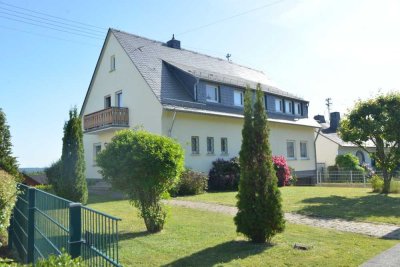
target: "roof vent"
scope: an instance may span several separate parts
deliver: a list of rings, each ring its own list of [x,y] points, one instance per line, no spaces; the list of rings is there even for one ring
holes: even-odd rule
[[[173,33],[172,39],[167,42],[167,46],[172,48],[179,49],[181,48],[180,41],[175,39],[174,36],[174,35]]]

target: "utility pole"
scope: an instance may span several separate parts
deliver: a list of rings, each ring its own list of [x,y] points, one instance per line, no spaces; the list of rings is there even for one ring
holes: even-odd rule
[[[227,61],[232,61],[230,59],[232,55],[229,53],[226,55]]]

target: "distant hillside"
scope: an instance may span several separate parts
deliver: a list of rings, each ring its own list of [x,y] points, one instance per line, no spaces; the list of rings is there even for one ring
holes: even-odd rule
[[[33,168],[19,168],[19,171],[22,172],[27,173],[25,174],[38,173],[44,172],[45,168],[31,167]]]

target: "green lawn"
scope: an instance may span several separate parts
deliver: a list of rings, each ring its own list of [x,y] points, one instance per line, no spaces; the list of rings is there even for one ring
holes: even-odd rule
[[[384,223],[390,223],[400,225],[400,194],[384,195],[372,193],[370,188],[354,188],[332,187],[285,187],[281,189],[284,210],[288,212],[296,212],[301,214],[313,216],[341,218],[351,220]],[[216,203],[235,206],[236,200],[236,192],[228,192],[224,193],[209,193],[196,196],[184,197],[178,198],[186,200]]]
[[[123,219],[119,224],[120,238],[120,262],[125,266],[291,266],[357,266],[368,259],[394,245],[396,241],[378,239],[365,236],[297,225],[288,224],[285,232],[276,236],[273,241],[275,245],[270,247],[248,243],[241,237],[236,234],[232,216],[178,207],[171,207],[171,215],[164,230],[160,233],[154,234],[147,234],[143,221],[137,215],[137,211],[125,200],[113,200],[108,202],[102,197],[95,197],[90,197],[91,207]],[[292,248],[294,243],[301,243],[313,246],[312,250],[306,251],[296,250]]]

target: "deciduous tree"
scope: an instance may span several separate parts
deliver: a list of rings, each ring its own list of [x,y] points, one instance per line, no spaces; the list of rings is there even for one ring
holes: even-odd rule
[[[362,149],[372,157],[376,162],[377,167],[383,170],[384,187],[382,193],[388,194],[390,190],[390,184],[393,173],[399,165],[400,161],[400,93],[389,93],[387,94],[381,94],[374,98],[363,101],[358,101],[354,107],[341,122],[339,131],[341,138],[345,141],[353,143]],[[367,142],[372,142],[376,148],[376,153],[371,153],[366,147]]]

